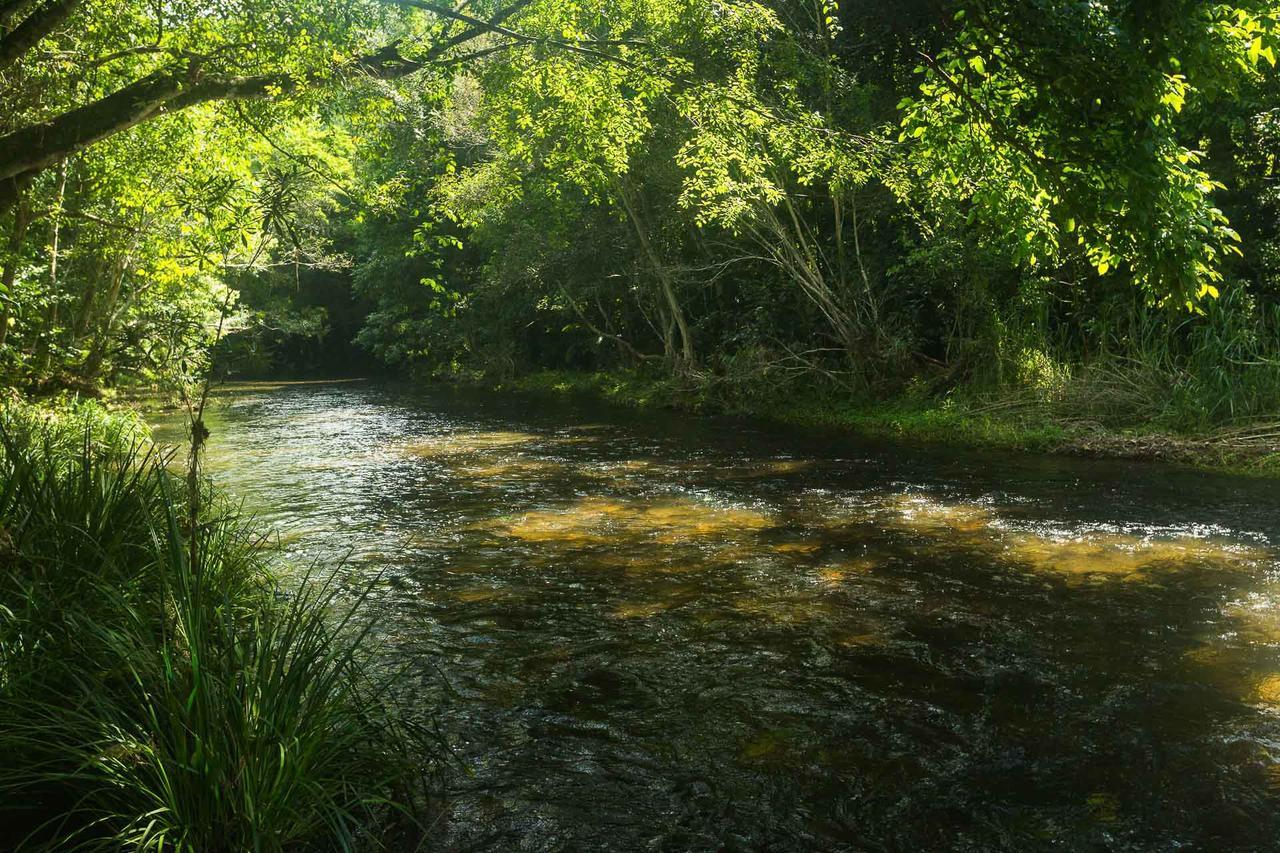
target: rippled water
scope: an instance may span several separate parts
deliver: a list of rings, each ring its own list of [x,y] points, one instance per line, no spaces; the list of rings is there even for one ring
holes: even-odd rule
[[[720,420],[617,411],[586,404],[352,383],[242,386],[224,391],[212,420],[210,472],[280,533],[293,557],[334,559],[350,551],[349,572],[385,575],[385,624],[425,709],[436,710],[470,772],[455,773],[438,844],[457,850],[569,850],[1280,849],[1280,497],[1276,485],[1139,464],[914,450]],[[161,439],[180,436],[173,419],[158,429]]]

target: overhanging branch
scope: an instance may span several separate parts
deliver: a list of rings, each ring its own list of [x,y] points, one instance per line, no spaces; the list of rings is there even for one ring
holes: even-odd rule
[[[49,0],[0,39],[0,71],[4,70],[15,63],[56,28],[60,24],[80,5],[81,0]]]
[[[0,137],[0,181],[31,171],[46,168],[62,159],[99,141],[162,114],[213,101],[263,99],[295,91],[302,85],[315,85],[322,77],[301,81],[287,74],[271,74],[243,76],[201,72],[189,64],[186,68],[171,68],[155,72],[99,100]],[[425,67],[425,63],[401,58],[394,44],[356,61],[352,66],[362,73],[380,79],[393,79],[414,73]]]
[[[323,83],[332,76],[320,73],[302,79],[281,73],[240,76],[201,71],[199,59],[191,59],[180,65],[158,70],[98,100],[0,137],[0,210],[7,209],[11,194],[3,191],[3,183],[16,176],[37,172],[99,141],[162,114],[213,101],[265,99]],[[450,50],[485,33],[504,28],[502,24],[534,0],[515,0],[486,21],[450,9],[447,17],[467,19],[467,29],[434,45],[420,60],[403,57],[396,42],[338,68],[338,74],[354,72],[381,80],[400,79],[439,62]],[[18,59],[80,4],[81,0],[49,0],[0,41],[0,68]],[[11,0],[0,7],[11,13],[19,7]]]

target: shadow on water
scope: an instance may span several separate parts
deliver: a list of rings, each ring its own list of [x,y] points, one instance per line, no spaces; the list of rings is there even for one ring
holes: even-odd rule
[[[351,572],[386,572],[387,630],[395,653],[422,666],[405,691],[442,718],[470,772],[455,778],[440,841],[449,849],[852,849],[1274,849],[1280,828],[1280,527],[1274,485],[1150,465],[916,450],[722,420],[620,412],[593,405],[352,384],[229,388],[215,413],[209,469],[269,523],[295,558],[330,558],[352,550]]]

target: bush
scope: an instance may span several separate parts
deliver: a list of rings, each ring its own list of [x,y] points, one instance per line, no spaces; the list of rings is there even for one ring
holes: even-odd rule
[[[393,674],[375,676],[365,644],[371,627],[356,617],[361,601],[344,601],[330,584],[305,577],[287,595],[268,572],[260,540],[224,500],[205,498],[206,515],[196,531],[184,530],[182,485],[132,420],[78,406],[51,413],[11,403],[0,414],[0,792],[8,814],[0,817],[0,848],[207,851],[376,848],[404,823],[437,743],[398,717],[387,697]]]

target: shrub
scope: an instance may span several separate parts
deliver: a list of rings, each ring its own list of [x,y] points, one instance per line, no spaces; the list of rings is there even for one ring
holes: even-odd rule
[[[260,539],[224,499],[203,500],[207,513],[196,531],[185,530],[182,482],[166,470],[167,459],[141,437],[135,422],[84,409],[49,414],[11,403],[0,414],[0,792],[9,814],[0,818],[0,847],[212,851],[375,848],[404,825],[438,745],[422,728],[400,719],[387,695],[395,673],[375,674],[359,604],[309,574],[285,591],[269,572]],[[190,536],[198,537],[192,566]]]

